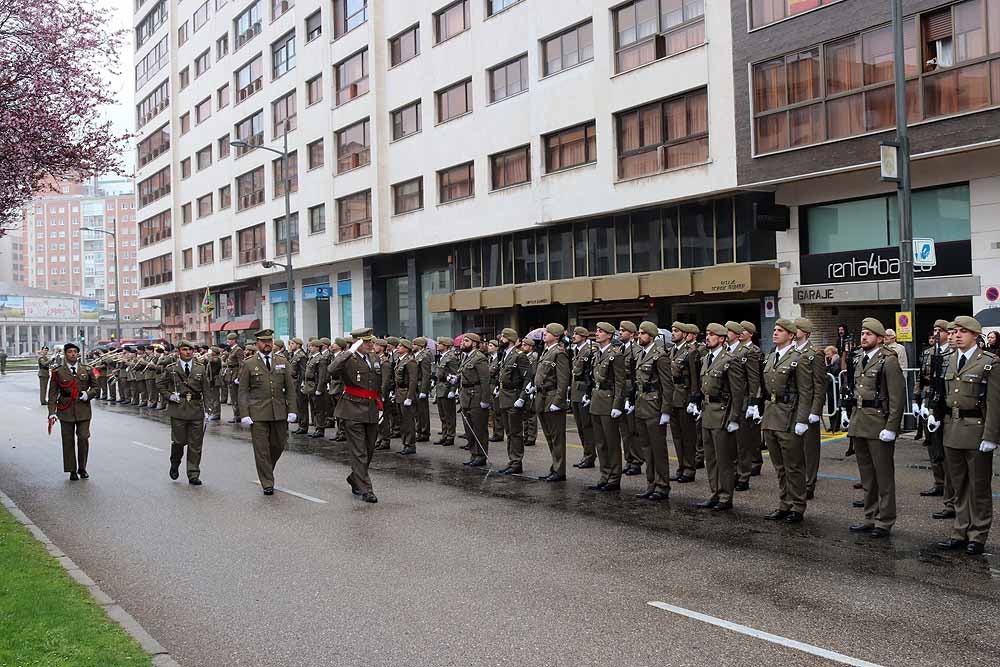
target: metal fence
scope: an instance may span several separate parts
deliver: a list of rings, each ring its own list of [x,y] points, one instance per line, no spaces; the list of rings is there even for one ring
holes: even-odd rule
[[[841,388],[847,371],[843,370],[835,376],[827,372],[828,383],[826,404],[824,408],[824,416],[831,420],[838,414],[841,408]],[[913,391],[918,379],[920,368],[907,368],[903,370],[905,386],[904,409],[904,418],[908,416],[916,418],[912,410],[912,402]]]

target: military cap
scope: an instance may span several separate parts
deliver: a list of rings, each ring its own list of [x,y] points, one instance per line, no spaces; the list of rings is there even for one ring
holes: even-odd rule
[[[955,326],[963,328],[976,334],[982,334],[982,327],[980,322],[973,317],[964,315],[955,318],[954,322]]]
[[[311,344],[314,341],[318,342],[319,341],[319,337],[315,336],[310,336],[308,340]]]
[[[320,348],[322,345],[321,340],[317,338],[313,338],[309,340],[308,346],[313,347]]]
[[[300,347],[303,346],[303,340],[299,337],[293,337],[290,342],[294,342],[300,346]]]
[[[392,346],[395,346],[399,344],[399,337],[395,336],[388,336],[386,339],[387,343]]]
[[[618,329],[623,329],[632,333],[637,333],[638,329],[634,322],[628,321],[621,321]]]
[[[550,335],[557,336],[562,336],[565,332],[565,327],[561,324],[553,322],[548,324],[545,329]]]
[[[659,336],[659,330],[656,324],[652,322],[648,321],[643,321],[639,326],[639,330],[653,337]]]
[[[797,331],[797,327],[794,321],[784,318],[780,318],[775,322],[775,326],[780,328],[794,335]]]
[[[517,331],[512,328],[504,328],[500,335],[506,338],[511,342],[518,340],[518,335]]]
[[[256,340],[264,341],[268,341],[273,340],[273,330],[269,329],[263,329],[254,334]]]
[[[282,339],[279,338],[274,340],[274,346],[279,349],[283,349],[284,347],[284,343]]]
[[[319,341],[321,345],[328,346],[332,343],[331,342],[330,338],[326,337],[322,337]]]
[[[886,334],[886,330],[882,323],[877,318],[864,318],[860,327],[864,330],[867,330],[878,336],[884,337]]]
[[[414,347],[426,348],[427,344],[427,339],[422,336],[418,336],[412,340]]]
[[[237,340],[239,336],[235,333],[229,333],[227,336],[227,340]]]
[[[438,344],[447,347],[452,347],[454,343],[452,339],[448,337],[443,336],[436,339]]]
[[[686,325],[679,321],[674,321],[671,326],[671,329],[676,329],[686,333]]]
[[[494,347],[498,347],[498,341],[495,339],[491,339],[488,341],[488,345],[493,345]]]
[[[360,340],[365,341],[374,339],[373,328],[361,328],[355,329],[351,331],[351,336],[356,340]]]
[[[161,352],[165,351],[165,347],[161,344],[157,343],[152,346],[152,349],[155,351]]]
[[[334,342],[339,348],[343,349],[349,346],[349,345],[346,339],[342,337],[335,337]]]
[[[178,350],[182,349],[187,348],[193,349],[193,345],[190,341],[184,340],[182,340],[178,343],[177,348]]]
[[[595,328],[605,332],[609,334],[614,334],[616,330],[614,326],[607,322],[598,322]]]
[[[407,350],[412,351],[413,349],[413,342],[405,338],[399,338],[398,345],[406,348]]]
[[[463,335],[463,340],[469,340],[477,344],[482,342],[482,339],[480,335],[474,332],[469,332],[464,334]]]
[[[718,336],[726,336],[728,330],[727,327],[721,324],[713,322],[706,326],[706,332],[714,334]]]
[[[64,344],[63,349],[64,352],[69,350],[72,349],[79,351],[80,348],[75,343],[71,342]]]
[[[221,354],[222,350],[217,346],[211,346],[210,349],[213,353],[217,354]]]
[[[807,318],[797,318],[795,321],[796,327],[800,330],[805,332],[811,334],[813,330],[813,323]]]
[[[744,329],[752,334],[756,334],[757,330],[756,325],[749,321],[741,321],[740,324]]]
[[[687,323],[685,331],[689,334],[693,334],[697,335],[701,331],[698,325],[693,323]]]
[[[581,326],[574,327],[573,334],[578,335],[585,337],[589,336],[590,334],[589,330],[585,327]]]
[[[724,325],[726,329],[735,333],[736,334],[742,334],[745,329],[740,322],[733,321],[727,321]]]
[[[383,347],[387,347],[388,343],[385,339],[378,338],[374,338],[372,341],[374,345]]]
[[[951,326],[951,323],[947,321],[942,319],[938,319],[933,323],[933,328],[938,328],[945,331],[949,330]]]
[[[956,325],[957,324],[953,321],[952,321],[948,323],[948,331],[952,331],[955,329]]]
[[[49,346],[45,345],[44,345],[39,349],[44,350],[48,350],[50,349]]]

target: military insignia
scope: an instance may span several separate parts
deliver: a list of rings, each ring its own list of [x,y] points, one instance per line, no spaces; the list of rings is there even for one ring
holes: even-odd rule
[[[990,371],[992,367],[992,365],[990,364],[988,364],[984,366],[984,370],[986,371]]]
[[[795,367],[797,366],[797,362],[793,361],[792,363],[791,361],[790,367],[794,368]]]

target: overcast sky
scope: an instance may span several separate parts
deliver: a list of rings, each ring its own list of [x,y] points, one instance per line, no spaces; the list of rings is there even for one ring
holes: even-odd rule
[[[134,0],[99,0],[115,11],[113,29],[125,29],[127,32],[124,45],[120,54],[119,75],[110,79],[111,94],[119,101],[116,105],[105,110],[106,117],[113,122],[118,133],[128,133],[134,130],[134,95],[133,91],[134,61],[134,54],[132,22],[132,9]],[[127,168],[130,172],[134,167],[134,151],[129,149],[123,157]]]

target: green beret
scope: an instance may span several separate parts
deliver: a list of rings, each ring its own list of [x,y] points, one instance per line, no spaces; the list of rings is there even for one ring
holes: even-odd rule
[[[548,333],[552,335],[557,337],[562,336],[565,332],[565,328],[562,324],[556,323],[549,323],[545,328]]]
[[[780,318],[775,322],[775,326],[780,328],[794,335],[797,331],[797,327],[794,321],[784,318]]]
[[[284,342],[279,338],[275,340],[274,341],[274,345],[276,348],[283,349],[284,347]]]
[[[876,335],[882,337],[886,336],[886,330],[882,323],[877,318],[864,318],[861,325],[862,330],[867,330]]]
[[[373,339],[372,340],[373,344],[377,346],[386,347],[387,345],[387,341],[383,339],[379,338],[375,338]]]
[[[398,345],[399,343],[399,338],[395,336],[390,336],[386,338],[386,340],[388,344],[394,347]]]
[[[630,321],[621,321],[618,329],[623,329],[632,333],[637,333],[638,329],[634,323]]]
[[[811,334],[813,330],[813,325],[811,321],[807,318],[798,318],[795,320],[795,324],[798,329],[807,333]]]
[[[425,348],[427,345],[427,339],[421,336],[413,339],[412,342],[414,347],[418,347]]]
[[[939,319],[934,321],[933,327],[938,328],[944,331],[950,330],[951,323],[943,319]]]
[[[724,326],[728,330],[733,332],[738,335],[743,333],[745,329],[744,328],[741,323],[733,321],[727,321]]]
[[[398,345],[406,348],[407,350],[412,351],[413,347],[413,343],[409,340],[405,338],[399,338]]]
[[[448,337],[438,337],[437,340],[438,344],[447,347],[452,347],[454,343],[452,339]]]
[[[676,329],[682,332],[686,332],[686,325],[679,321],[674,321],[671,326],[671,329]]]
[[[327,337],[324,337],[320,338],[320,344],[325,346],[329,346],[331,343],[330,339]]]
[[[741,321],[740,324],[744,329],[752,334],[756,334],[757,330],[756,325],[749,321]]]
[[[656,324],[652,322],[648,321],[643,321],[639,326],[639,330],[653,337],[659,336],[659,330]]]
[[[685,333],[692,334],[696,335],[700,333],[700,329],[698,325],[691,323],[689,323],[684,326],[686,326]]]
[[[177,346],[178,350],[184,348],[193,349],[194,346],[191,342],[186,340],[183,340],[179,342]]]
[[[616,330],[614,326],[607,322],[598,322],[595,328],[601,330],[609,334],[614,334]]]
[[[227,340],[237,340],[239,336],[235,333],[229,333],[227,336]]]
[[[333,340],[335,344],[342,349],[343,349],[349,346],[349,344],[345,338],[341,337],[337,337]]]
[[[713,322],[706,326],[706,332],[714,334],[718,336],[726,336],[728,330],[727,327],[721,324]]]
[[[303,344],[303,340],[299,337],[293,337],[290,342],[294,342],[300,346],[300,348]]]
[[[955,318],[954,322],[955,326],[963,328],[976,334],[982,334],[982,327],[979,321],[973,317],[964,315]]]
[[[463,340],[469,340],[477,344],[482,342],[482,339],[480,335],[474,332],[469,332],[464,334],[463,335]]]
[[[502,336],[508,339],[508,341],[513,342],[518,339],[518,335],[517,331],[512,328],[504,328],[501,333]]]

